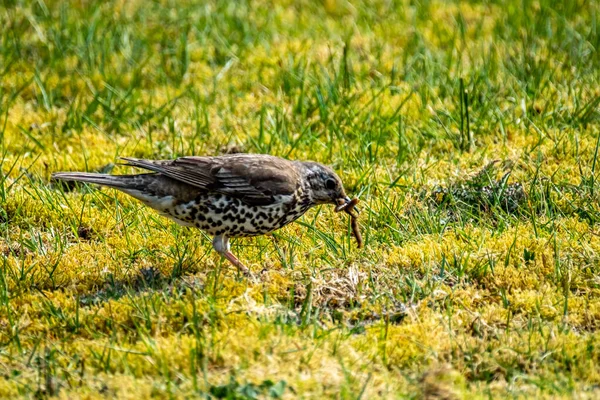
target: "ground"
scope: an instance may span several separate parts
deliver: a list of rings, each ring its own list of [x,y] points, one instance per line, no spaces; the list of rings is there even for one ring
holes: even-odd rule
[[[600,264],[598,154],[600,135],[600,3],[591,0],[353,1],[103,1],[5,0],[0,9],[0,397],[119,398],[409,398],[600,397]],[[134,172],[117,164],[119,156],[167,159],[183,155],[212,155],[242,151],[321,161],[337,170],[350,196],[360,198],[360,221],[365,247],[357,250],[347,217],[323,205],[271,236],[233,241],[233,251],[251,267],[256,279],[246,279],[211,250],[210,239],[198,231],[178,226],[125,195],[109,189],[52,182],[49,174],[58,171]]]

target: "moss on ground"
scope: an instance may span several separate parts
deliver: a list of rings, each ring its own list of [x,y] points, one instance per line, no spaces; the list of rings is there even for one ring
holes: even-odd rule
[[[600,32],[596,22],[600,7],[595,1],[321,1],[239,2],[143,1],[65,2],[9,0],[0,7],[0,281],[0,397],[118,398],[408,398],[597,397],[600,383],[600,322],[598,145],[600,134]],[[116,165],[120,156],[165,158],[243,151],[325,162],[337,169],[349,193],[360,197],[364,249],[356,250],[347,218],[326,207],[311,210],[301,220],[270,236],[234,241],[233,248],[259,278],[245,279],[212,251],[209,238],[200,232],[176,226],[127,196],[109,189],[50,182],[51,172],[73,170],[126,173],[134,170]]]

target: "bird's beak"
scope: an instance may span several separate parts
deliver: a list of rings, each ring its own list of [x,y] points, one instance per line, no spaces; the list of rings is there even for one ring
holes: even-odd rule
[[[339,212],[343,210],[344,210],[345,206],[352,200],[350,198],[346,196],[347,197],[339,198],[336,200],[337,206],[335,209],[335,212]]]

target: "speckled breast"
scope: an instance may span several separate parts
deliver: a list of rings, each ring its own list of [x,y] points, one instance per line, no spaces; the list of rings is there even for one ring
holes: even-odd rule
[[[310,202],[298,194],[283,197],[273,205],[257,206],[247,205],[239,199],[216,193],[207,193],[198,196],[190,202],[175,205],[164,210],[165,214],[183,225],[194,226],[212,235],[225,235],[229,237],[250,237],[265,234],[278,229],[295,220],[305,213],[310,206]]]

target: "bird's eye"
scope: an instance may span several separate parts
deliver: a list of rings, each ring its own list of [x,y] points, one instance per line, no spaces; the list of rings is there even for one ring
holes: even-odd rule
[[[336,182],[332,179],[328,179],[326,182],[326,187],[328,190],[332,190],[336,188]]]

